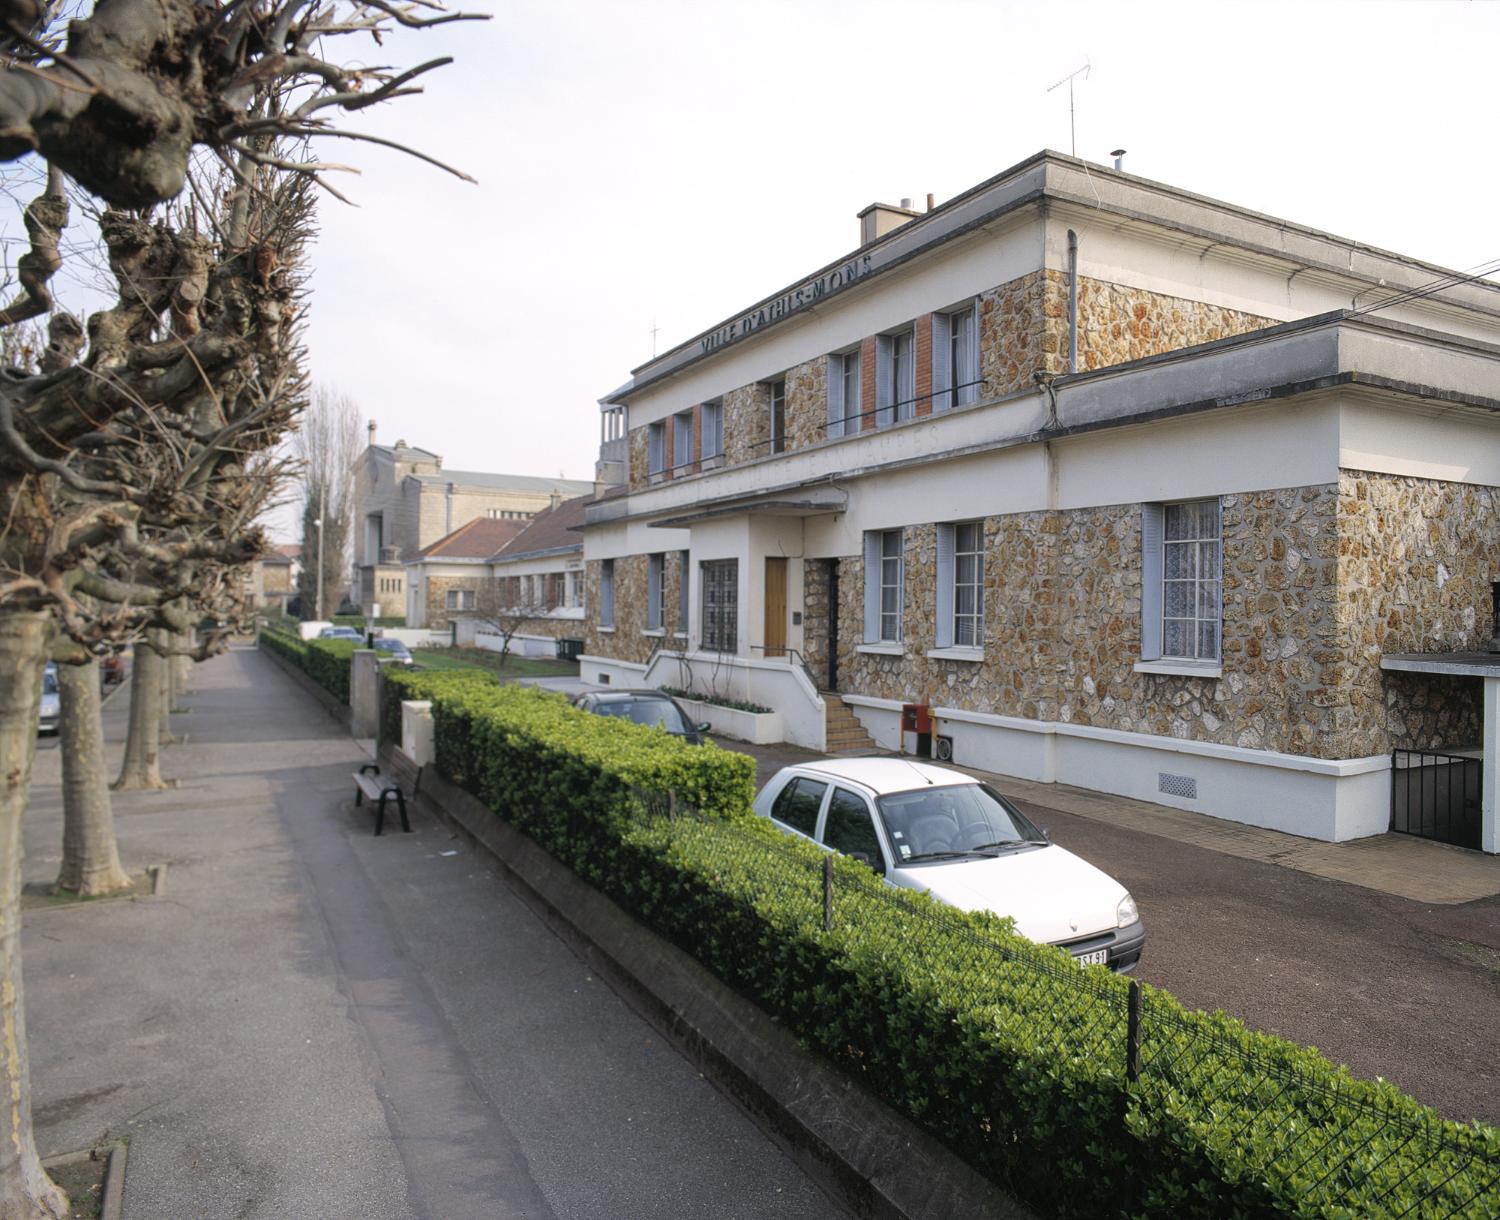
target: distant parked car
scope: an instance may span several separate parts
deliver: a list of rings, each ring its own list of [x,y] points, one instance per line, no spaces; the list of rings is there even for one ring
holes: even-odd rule
[[[411,666],[415,664],[413,656],[407,646],[401,640],[378,637],[374,641],[374,648],[377,653],[388,655],[396,663],[407,666]]]
[[[702,744],[710,726],[707,722],[694,724],[676,700],[656,690],[620,690],[584,693],[575,699],[574,704],[581,709],[595,714],[623,718],[637,724],[660,727],[671,733],[681,736],[690,744]]]
[[[1015,919],[1016,931],[1030,940],[1061,946],[1078,960],[1126,973],[1138,964],[1146,935],[1133,898],[1123,886],[1089,863],[1053,843],[1002,795],[966,774],[900,758],[824,760],[782,768],[765,786],[754,803],[755,812],[789,833],[807,837],[826,849],[859,858],[893,886],[924,890],[941,901],[964,910],[986,910]]]
[[[318,634],[318,639],[348,640],[362,642],[365,638],[363,633],[357,629],[349,626],[336,625],[323,628]]]
[[[44,670],[39,719],[39,733],[54,733],[60,730],[60,694],[56,663],[48,662]]]

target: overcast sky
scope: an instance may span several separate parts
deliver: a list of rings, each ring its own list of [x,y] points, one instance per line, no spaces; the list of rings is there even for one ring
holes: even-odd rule
[[[1127,171],[1461,270],[1500,256],[1496,48],[1500,46],[1500,5],[1489,0],[1322,0],[1171,3],[960,0],[645,3],[495,0],[492,22],[441,27],[388,42],[379,61],[404,65],[448,53],[458,62],[428,77],[428,91],[361,120],[472,173],[476,187],[394,154],[345,144],[324,155],[364,167],[344,188],[361,206],[324,205],[309,336],[314,377],[354,396],[385,442],[401,438],[441,453],[450,468],[591,478],[598,437],[598,400],[654,352],[667,349],[856,246],[856,213],[869,202],[949,197],[1044,148],[1070,151],[1068,89],[1047,87],[1088,63],[1075,89],[1077,154],[1099,162],[1123,145]]]

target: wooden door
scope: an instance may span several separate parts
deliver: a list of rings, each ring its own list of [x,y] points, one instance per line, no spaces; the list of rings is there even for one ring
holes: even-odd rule
[[[765,622],[764,631],[765,655],[769,658],[778,658],[786,656],[787,590],[788,560],[784,557],[766,557],[765,564],[764,597],[765,601]]]

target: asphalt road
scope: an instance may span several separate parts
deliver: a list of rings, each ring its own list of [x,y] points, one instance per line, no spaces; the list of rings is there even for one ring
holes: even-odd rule
[[[1149,936],[1136,977],[1169,990],[1190,1006],[1225,1011],[1258,1028],[1316,1048],[1360,1077],[1385,1077],[1451,1119],[1500,1121],[1500,898],[1453,906],[1429,906],[1270,864],[1256,862],[1024,802],[1017,803],[1060,844],[1122,881],[1137,899]],[[739,747],[757,759],[762,784],[781,765],[817,756],[792,747]]]
[[[172,720],[190,739],[165,751],[162,769],[181,781],[172,792],[116,796],[116,823],[127,868],[170,860],[164,895],[28,911],[23,932],[35,1123],[44,1156],[86,1146],[108,1134],[130,1136],[126,1218],[263,1217],[269,1220],[467,1220],[722,1217],[810,1220],[843,1214],[730,1099],[726,1098],[598,979],[488,868],[425,815],[413,813],[414,833],[374,835],[371,810],[353,808],[351,775],[362,750],[265,656],[238,650],[201,667],[188,714]],[[27,881],[55,878],[61,839],[56,749],[41,750],[26,825]],[[116,758],[127,704],[122,695],[105,712]]]

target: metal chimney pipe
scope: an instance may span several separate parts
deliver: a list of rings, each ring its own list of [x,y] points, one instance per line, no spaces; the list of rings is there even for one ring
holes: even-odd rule
[[[1123,170],[1123,160],[1126,150],[1122,148],[1111,151],[1111,155],[1114,159],[1114,169],[1118,171]]]

